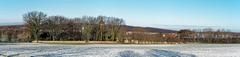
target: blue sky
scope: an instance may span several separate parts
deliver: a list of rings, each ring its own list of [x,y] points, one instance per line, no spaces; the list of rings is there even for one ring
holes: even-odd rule
[[[229,29],[233,31],[237,31],[240,32],[240,0],[0,0],[0,23],[19,22],[23,22],[22,18],[22,14],[23,14],[30,11],[40,11],[44,12],[49,15],[60,15],[70,17],[80,17],[85,15],[92,16],[104,15],[107,16],[113,16],[123,18],[126,22],[127,24],[136,26],[155,27],[173,29],[183,29],[187,28],[192,29],[206,27],[214,28],[218,28],[223,29],[221,28]]]

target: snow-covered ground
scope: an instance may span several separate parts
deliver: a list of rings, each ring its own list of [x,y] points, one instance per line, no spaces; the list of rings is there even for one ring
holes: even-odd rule
[[[80,45],[69,45],[49,44],[45,44],[27,43],[0,43],[0,57],[8,57],[6,56],[13,57],[240,57],[240,44],[187,44],[167,45],[163,44],[145,45],[138,45],[130,44],[126,45],[120,44],[100,44]]]

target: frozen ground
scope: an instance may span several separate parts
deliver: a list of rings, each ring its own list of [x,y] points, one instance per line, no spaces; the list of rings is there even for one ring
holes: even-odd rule
[[[0,57],[240,57],[240,44],[186,44],[170,45],[166,45],[160,44],[156,45],[136,45],[130,44],[131,45],[112,44],[105,44],[107,45],[101,44],[79,45],[71,45],[43,44],[23,43],[0,43]]]

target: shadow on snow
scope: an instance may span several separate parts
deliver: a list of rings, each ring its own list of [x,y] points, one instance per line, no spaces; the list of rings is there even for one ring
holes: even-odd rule
[[[149,51],[148,51],[144,54],[142,54],[132,51],[129,50],[120,52],[118,53],[119,55],[119,57],[198,57],[196,55],[190,54],[185,54],[183,53],[170,51],[164,50],[153,49]]]

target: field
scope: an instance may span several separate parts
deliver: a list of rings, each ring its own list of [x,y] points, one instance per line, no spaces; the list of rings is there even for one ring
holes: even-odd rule
[[[8,57],[6,56],[13,57],[240,57],[240,44],[175,44],[177,45],[169,44],[162,44],[146,45],[126,44],[128,45],[118,44],[99,44],[79,45],[72,45],[52,44],[47,44],[29,43],[0,43],[0,57]]]

